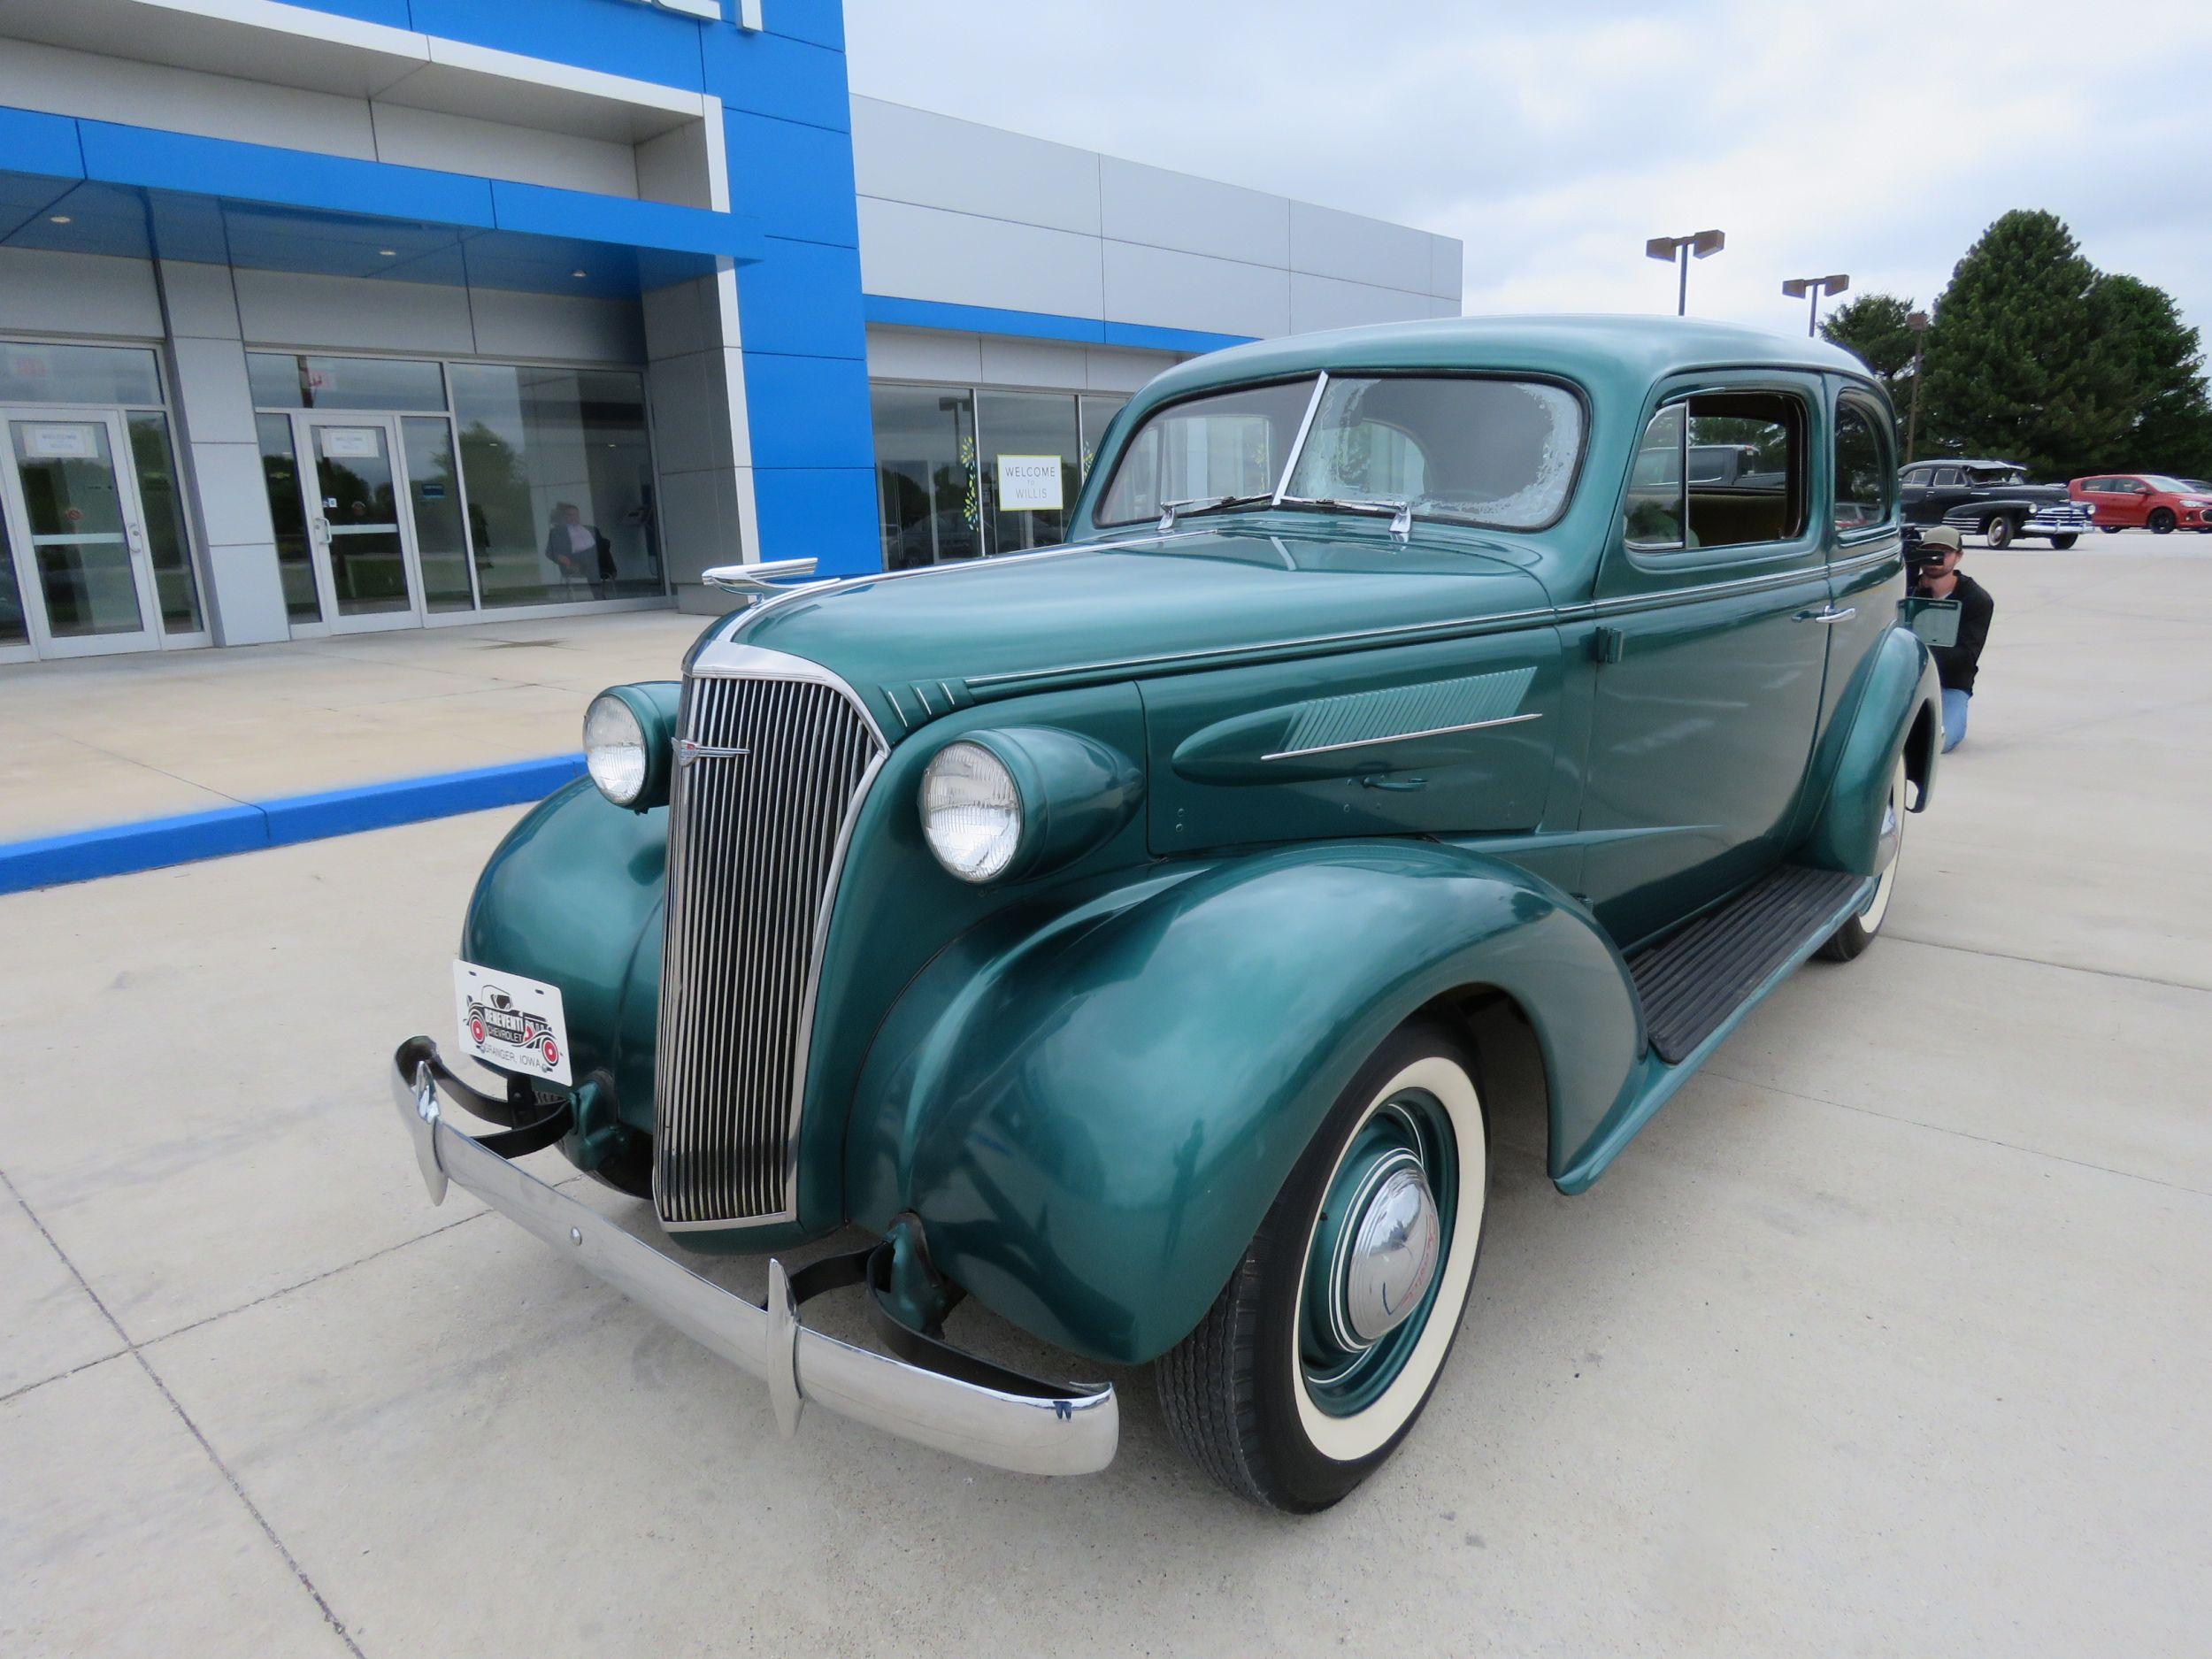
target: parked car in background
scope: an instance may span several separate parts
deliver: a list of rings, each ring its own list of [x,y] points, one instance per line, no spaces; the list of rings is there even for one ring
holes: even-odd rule
[[[1902,510],[1907,521],[1923,525],[1942,525],[1983,535],[1992,548],[2003,549],[2020,534],[2044,536],[2055,549],[2068,549],[2093,524],[2090,508],[2072,497],[2067,486],[2030,484],[2024,468],[2011,463],[1987,459],[1958,459],[1914,463],[1901,472]]]
[[[1166,1432],[1232,1492],[1292,1511],[1334,1503],[1389,1456],[1425,1408],[1468,1317],[1494,1166],[1490,1110],[1522,1074],[1557,1190],[1586,1190],[1748,1012],[1812,955],[1847,961],[1870,948],[1890,905],[1908,814],[1927,806],[1941,739],[1933,605],[1906,597],[1891,404],[1858,358],[1823,343],[1668,319],[1453,319],[1278,339],[1209,354],[1161,374],[1113,422],[1061,548],[777,590],[812,562],[710,571],[708,583],[758,601],[707,627],[674,680],[611,687],[585,714],[589,774],[530,812],[494,854],[465,911],[456,985],[526,986],[575,1081],[504,1066],[472,1087],[422,1035],[400,1046],[388,1079],[433,1198],[463,1187],[762,1381],[787,1433],[807,1403],[985,1463],[1042,1474],[1095,1471],[1118,1444],[1114,1386],[1026,1375],[952,1345],[943,1320],[967,1296],[1066,1356],[1064,1374],[1156,1362]],[[779,1256],[854,1226],[865,1248],[765,1270],[766,1302],[720,1288],[635,1235],[653,1225],[684,1250]],[[509,1161],[551,1147],[650,1211],[620,1218]],[[816,1297],[860,1292],[879,1348],[824,1329]],[[560,1401],[558,1430],[626,1402]]]
[[[2203,533],[2212,530],[2212,490],[2200,481],[2156,474],[2105,474],[2077,479],[2069,486],[2072,498],[2092,509],[2096,527],[2110,534],[2130,527],[2143,527],[2162,535],[2181,528]]]

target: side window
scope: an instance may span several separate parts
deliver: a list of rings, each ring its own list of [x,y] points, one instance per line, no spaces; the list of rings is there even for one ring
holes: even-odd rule
[[[1935,487],[1955,487],[1961,485],[1962,476],[1959,469],[1953,467],[1937,469],[1932,481]]]
[[[1663,409],[1649,422],[1632,467],[1625,530],[1630,543],[1645,549],[1714,549],[1791,540],[1805,529],[1807,408],[1801,398],[1785,393],[1747,391],[1703,394]]]
[[[1835,432],[1834,526],[1840,532],[1847,533],[1888,524],[1895,510],[1894,472],[1890,450],[1887,424],[1872,407],[1847,396],[1839,402]]]

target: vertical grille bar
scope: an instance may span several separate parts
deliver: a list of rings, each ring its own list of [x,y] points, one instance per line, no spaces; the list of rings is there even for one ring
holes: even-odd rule
[[[795,1215],[794,1150],[821,947],[846,833],[884,748],[868,718],[843,687],[817,679],[696,676],[686,683],[668,840],[667,899],[657,1066],[655,1194],[662,1221],[672,1226],[771,1221]]]

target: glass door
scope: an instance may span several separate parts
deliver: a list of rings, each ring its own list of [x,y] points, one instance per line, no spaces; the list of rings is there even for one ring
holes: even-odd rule
[[[423,611],[420,576],[411,513],[405,510],[406,485],[396,417],[383,415],[330,415],[303,411],[291,416],[321,617],[334,633],[421,626]]]
[[[63,657],[149,649],[157,644],[156,620],[159,607],[148,552],[144,519],[131,469],[119,462],[131,453],[119,414],[17,408],[6,411],[5,465],[0,471],[6,514],[12,580],[0,583],[0,648],[27,637],[38,657]]]

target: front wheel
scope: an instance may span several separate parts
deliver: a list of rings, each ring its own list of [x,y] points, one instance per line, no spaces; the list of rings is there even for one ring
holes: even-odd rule
[[[2072,549],[2079,538],[2074,534],[2054,534],[2048,538],[2050,546],[2055,550],[2064,551]]]
[[[1877,855],[1880,871],[1874,890],[1859,913],[1847,919],[1821,947],[1818,953],[1824,960],[1850,961],[1863,952],[1878,933],[1889,907],[1900,863],[1907,804],[1907,767],[1901,755],[1896,764],[1884,807]]]
[[[1988,520],[1985,526],[1985,536],[1990,549],[2001,550],[2009,545],[2015,534],[2015,526],[2009,518],[2000,515]]]
[[[2102,534],[2119,534],[2123,526],[2116,525],[2101,525],[2097,527]]]
[[[1489,1174],[1485,1118],[1469,1054],[1442,1024],[1416,1019],[1392,1033],[1348,1084],[1281,1190],[1230,1280],[1197,1328],[1158,1363],[1156,1376],[1165,1417],[1174,1438],[1202,1468],[1237,1495],[1289,1512],[1315,1512],[1340,1501],[1391,1455],[1426,1403],[1453,1345],[1470,1295],[1481,1236]]]
[[[2147,521],[2147,526],[2154,534],[2162,535],[2170,534],[2175,529],[2177,523],[2176,516],[2170,509],[2160,508],[2154,511],[2148,517]]]

